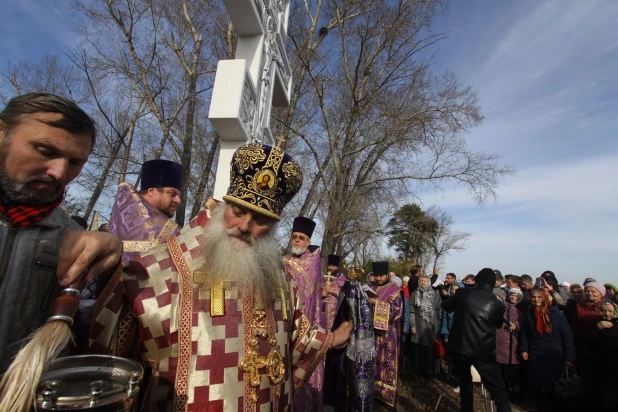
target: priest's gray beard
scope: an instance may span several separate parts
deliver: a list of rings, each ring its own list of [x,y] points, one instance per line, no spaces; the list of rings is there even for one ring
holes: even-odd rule
[[[292,246],[291,249],[291,253],[296,256],[300,256],[304,254],[308,249],[308,247],[298,247]]]
[[[224,229],[224,217],[225,203],[221,203],[213,212],[211,219],[204,229],[205,235],[205,242],[200,254],[200,261],[203,262],[200,270],[207,272],[214,279],[236,282],[240,287],[253,282],[254,291],[259,292],[265,305],[271,303],[279,292],[279,286],[285,285],[285,277],[282,271],[280,247],[274,236],[276,227],[272,227],[270,232],[263,237],[255,240],[247,234],[243,234],[236,229]],[[246,242],[238,238],[246,239]]]

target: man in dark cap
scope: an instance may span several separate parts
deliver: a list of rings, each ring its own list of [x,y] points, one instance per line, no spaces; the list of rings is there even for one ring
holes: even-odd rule
[[[374,393],[377,398],[392,408],[396,407],[397,397],[398,375],[402,332],[402,326],[404,306],[403,293],[397,283],[390,281],[388,274],[389,270],[388,262],[380,261],[372,263],[375,276],[377,297],[371,300],[374,305],[374,330],[376,354],[374,376]]]
[[[311,244],[311,240],[316,224],[313,220],[302,216],[294,218],[292,230],[290,253],[283,258],[285,269],[287,273],[296,283],[301,300],[304,314],[313,326],[326,326],[320,324],[321,288],[322,281],[321,260],[321,255],[319,247]],[[322,410],[322,396],[324,373],[324,365],[322,361],[317,367],[304,390],[296,392],[294,399],[295,410],[300,411]]]
[[[329,348],[336,349],[344,346],[352,329],[345,324],[332,332],[311,325],[302,312],[301,296],[295,284],[281,271],[281,254],[275,234],[282,210],[302,186],[302,173],[297,163],[279,148],[258,144],[247,144],[237,149],[232,159],[232,180],[222,203],[200,210],[179,235],[170,237],[167,242],[139,255],[108,283],[97,306],[91,334],[92,350],[125,356],[134,332],[118,321],[120,314],[126,311],[133,313],[140,329],[138,334],[141,359],[154,367],[144,406],[145,410],[245,411],[290,410],[294,392],[304,391],[306,382]],[[253,185],[265,172],[273,175],[273,186],[262,190]]]
[[[322,292],[322,302],[320,310],[320,317],[321,315],[320,325],[329,331],[332,326],[338,307],[338,299],[339,293],[346,280],[345,275],[339,269],[341,262],[341,257],[337,255],[328,255],[327,260],[327,266],[328,272],[323,276],[321,288]]]
[[[461,411],[466,412],[473,412],[473,385],[470,367],[474,366],[482,378],[485,386],[490,392],[492,400],[496,402],[497,412],[510,412],[511,408],[498,365],[496,361],[496,330],[503,325],[504,304],[493,295],[493,290],[496,280],[496,273],[491,269],[485,268],[478,273],[475,279],[475,287],[461,289],[442,304],[444,310],[449,313],[455,312],[454,318],[447,346],[460,379],[460,389]]]
[[[108,228],[108,232],[118,236],[123,242],[124,251],[122,263],[127,264],[136,252],[144,252],[167,240],[170,236],[178,234],[179,228],[172,218],[178,205],[181,201],[180,192],[183,172],[180,164],[166,160],[158,159],[145,162],[142,166],[140,192],[132,184],[125,182],[120,184],[113,207]]]

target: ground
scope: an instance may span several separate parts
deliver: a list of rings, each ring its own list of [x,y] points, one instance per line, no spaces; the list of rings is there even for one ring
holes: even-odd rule
[[[434,410],[440,394],[444,390],[437,412],[450,412],[459,411],[460,404],[459,399],[459,394],[452,391],[458,384],[456,377],[451,377],[445,387],[446,371],[443,364],[443,373],[438,377],[411,375],[404,375],[400,381],[397,411],[402,412],[416,411],[421,412],[430,412]],[[553,398],[548,398],[546,402],[530,401],[522,403],[512,404],[512,411],[539,412],[557,410],[563,412],[570,409]],[[485,412],[485,408],[480,384],[475,384],[475,393],[474,412]],[[380,412],[385,412],[390,410],[377,400],[375,411]],[[497,411],[494,406],[493,411]]]

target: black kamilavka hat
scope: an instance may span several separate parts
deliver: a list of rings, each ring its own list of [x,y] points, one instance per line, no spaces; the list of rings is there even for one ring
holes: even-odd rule
[[[334,255],[328,255],[327,260],[327,265],[330,265],[339,267],[341,262],[341,257],[333,254]]]
[[[372,268],[375,276],[381,275],[388,274],[389,270],[389,263],[386,261],[379,261],[377,262],[372,262]]]
[[[308,218],[301,216],[299,216],[294,219],[292,230],[292,233],[297,232],[304,233],[307,237],[311,238],[316,225],[314,221]]]
[[[142,166],[140,190],[146,190],[151,188],[164,187],[171,187],[181,191],[183,170],[180,164],[172,161],[159,159],[144,162]]]

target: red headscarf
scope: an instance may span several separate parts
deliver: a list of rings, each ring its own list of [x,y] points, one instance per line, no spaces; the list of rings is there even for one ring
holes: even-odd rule
[[[545,289],[541,288],[533,288],[530,293],[538,292],[541,294],[542,300],[541,306],[539,307],[534,306],[535,318],[535,322],[536,330],[541,334],[546,333],[548,334],[552,332],[552,328],[550,320],[549,315],[548,307],[552,305],[552,300],[549,294]]]

